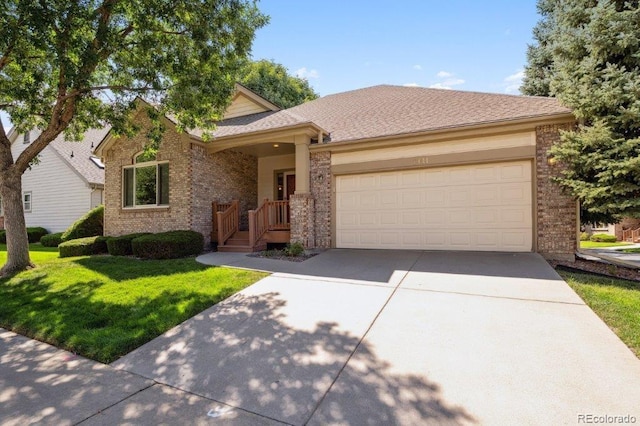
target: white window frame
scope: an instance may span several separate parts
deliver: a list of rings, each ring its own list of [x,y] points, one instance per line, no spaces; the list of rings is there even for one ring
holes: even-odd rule
[[[138,152],[134,157],[134,164],[130,166],[125,166],[122,168],[121,203],[123,209],[138,209],[161,208],[168,208],[171,204],[159,204],[160,177],[159,168],[158,166],[162,164],[169,164],[169,161],[149,161],[137,163],[135,159],[144,152]],[[136,205],[136,201],[135,190],[137,182],[136,181],[136,176],[135,169],[139,168],[150,167],[155,165],[156,171],[156,204]],[[132,182],[133,186],[133,205],[129,206],[125,205],[126,188],[125,187],[125,176],[126,170],[130,170],[134,169]]]
[[[32,212],[32,208],[33,200],[32,191],[24,191],[23,194],[22,198],[23,204],[23,208],[25,213],[30,213]],[[28,196],[28,202],[26,199]],[[27,202],[28,204],[28,209],[27,206]]]

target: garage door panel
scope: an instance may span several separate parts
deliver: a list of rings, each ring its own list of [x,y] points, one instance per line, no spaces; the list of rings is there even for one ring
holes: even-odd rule
[[[530,251],[532,247],[532,206],[531,163],[527,161],[424,169],[420,170],[376,173],[366,175],[338,176],[336,180],[337,247],[373,248],[481,250]]]

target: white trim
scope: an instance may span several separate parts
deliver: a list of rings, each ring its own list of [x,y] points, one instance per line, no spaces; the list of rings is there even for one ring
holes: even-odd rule
[[[31,213],[33,208],[33,198],[32,191],[24,191],[22,196],[23,208],[24,212],[27,213]],[[29,208],[26,207],[27,203],[25,199],[28,194],[29,200],[28,202]]]
[[[160,177],[159,168],[160,165],[165,164],[169,165],[169,160],[161,161],[147,161],[139,163],[136,162],[136,158],[144,152],[142,151],[137,153],[133,156],[134,160],[133,164],[129,166],[123,166],[121,174],[121,205],[122,209],[130,210],[156,208],[168,208],[171,204],[159,204]],[[137,175],[135,171],[139,168],[154,167],[156,168],[155,176],[156,180],[156,203],[152,204],[136,205],[136,195],[135,197],[136,179]],[[132,183],[133,185],[133,205],[129,206],[125,205],[126,188],[125,187],[125,172],[130,169],[134,170]]]

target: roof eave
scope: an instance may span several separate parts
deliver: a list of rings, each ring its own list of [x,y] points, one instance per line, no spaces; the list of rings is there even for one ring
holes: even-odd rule
[[[556,124],[565,123],[576,120],[575,116],[570,112],[531,116],[514,119],[495,120],[467,125],[450,126],[431,129],[423,131],[393,134],[383,135],[374,137],[343,140],[314,145],[309,148],[315,151],[350,150],[362,148],[362,144],[373,145],[372,148],[378,143],[382,143],[386,144],[395,140],[402,144],[408,139],[419,141],[426,139],[450,139],[458,134],[462,137],[467,137],[474,132],[481,130],[490,132],[494,128],[496,133],[501,133],[530,129],[538,125],[549,124]]]

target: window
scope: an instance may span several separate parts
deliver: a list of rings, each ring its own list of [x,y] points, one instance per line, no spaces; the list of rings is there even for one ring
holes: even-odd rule
[[[26,132],[23,137],[23,144],[29,144],[31,140],[30,139],[30,132]]]
[[[149,155],[142,153],[135,157],[134,165],[123,169],[123,206],[127,208],[157,206],[165,206],[169,205],[169,166],[168,162],[158,162],[155,155]]]
[[[23,195],[23,204],[24,212],[26,213],[31,212],[32,208],[32,192],[24,192]]]

